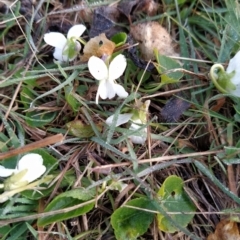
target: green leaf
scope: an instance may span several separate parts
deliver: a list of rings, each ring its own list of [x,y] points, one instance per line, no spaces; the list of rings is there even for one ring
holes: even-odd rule
[[[183,188],[183,180],[179,177],[172,175],[167,178],[164,182],[158,193],[160,200],[162,208],[167,212],[172,212],[174,214],[169,214],[176,223],[185,228],[193,218],[194,214],[189,212],[193,212],[196,210],[195,206],[189,198]],[[162,231],[170,233],[173,233],[179,229],[173,225],[166,217],[159,213],[157,216],[158,224],[158,228]],[[181,214],[178,213],[181,212]]]
[[[124,44],[125,42],[126,44],[127,38],[127,34],[123,32],[120,32],[116,34],[111,38],[111,41],[115,43],[116,47],[118,47]]]
[[[74,136],[81,138],[88,138],[94,136],[95,134],[91,125],[83,123],[81,120],[75,120],[66,124],[66,125],[68,129],[70,134],[72,134]],[[100,133],[102,129],[102,124],[99,123],[95,125],[97,128]]]
[[[177,82],[183,77],[183,73],[178,70],[174,71],[174,69],[177,69],[182,68],[180,64],[176,61],[164,55],[161,55],[157,52],[159,51],[154,51],[158,65],[156,67],[157,70],[161,76],[161,84],[162,86],[166,84],[172,83],[176,83]],[[165,72],[169,72],[170,73],[165,73]]]
[[[137,75],[137,81],[140,82],[140,80],[142,84],[146,82],[151,77],[151,73],[149,72],[144,71],[146,70],[140,70],[138,74]],[[146,84],[148,84],[147,82]]]
[[[19,223],[15,225],[11,228],[11,232],[9,234],[7,239],[9,240],[20,239],[18,240],[23,239],[25,239],[23,238],[27,239],[27,227],[25,223],[26,222],[22,222],[20,223]]]
[[[115,237],[119,240],[134,240],[146,232],[152,222],[155,214],[146,210],[153,210],[155,209],[150,199],[144,198],[138,198],[133,200],[132,200],[127,203],[126,206],[121,207],[114,212],[111,217],[111,223],[114,229]],[[144,209],[142,210],[127,207],[128,206],[132,206],[137,208]]]
[[[65,92],[65,98],[67,102],[71,107],[74,112],[78,112],[79,110],[80,104],[78,100],[77,102],[77,99],[73,96],[72,91],[73,90],[72,86],[67,86],[64,88]]]
[[[83,188],[75,189],[63,193],[54,198],[52,202],[49,203],[45,210],[45,212],[49,212],[66,208],[81,204],[89,200],[93,199],[96,194],[96,190],[95,188],[89,189],[87,190]],[[50,224],[54,222],[57,222],[75,217],[82,215],[90,211],[94,206],[94,201],[93,203],[89,203],[83,206],[73,210],[67,211],[69,212],[63,211],[61,212],[63,213],[55,214],[41,218],[37,221],[38,226],[44,226]]]
[[[0,237],[1,235],[2,239],[6,239],[4,238],[7,237],[7,235],[10,231],[11,233],[11,229],[10,225],[8,225],[0,227]],[[5,236],[5,237],[2,236],[6,235]]]
[[[0,118],[2,122],[4,125],[6,131],[7,131],[9,138],[9,145],[11,142],[11,147],[18,148],[20,145],[20,141],[15,133],[15,130],[14,129],[8,120],[8,119],[4,118],[6,117],[4,116],[2,111],[0,111]]]

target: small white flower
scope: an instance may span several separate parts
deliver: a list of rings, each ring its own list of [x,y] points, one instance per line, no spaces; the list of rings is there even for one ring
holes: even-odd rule
[[[232,90],[229,90],[230,93],[235,96],[240,97],[240,51],[238,51],[236,55],[229,61],[229,64],[225,72],[230,74],[234,72],[234,74],[230,79],[232,83],[232,85],[233,83],[236,89]]]
[[[88,67],[90,72],[95,79],[100,81],[96,97],[96,104],[98,104],[99,95],[102,99],[108,99],[106,98],[112,99],[116,94],[121,98],[125,98],[129,95],[128,94],[123,87],[115,82],[115,80],[119,78],[124,72],[126,68],[127,64],[126,59],[123,54],[120,54],[113,59],[108,68],[107,66],[103,60],[95,56],[90,57],[89,61],[88,62]]]
[[[142,126],[146,124],[147,120],[147,116],[148,110],[150,104],[150,100],[148,100],[143,103],[138,104],[140,109],[138,110],[133,110],[132,113],[119,114],[116,121],[116,126],[122,125],[122,124],[126,123],[131,120],[131,124],[129,128],[131,130],[137,131],[138,129],[138,134],[129,135],[128,138],[130,138],[133,143],[138,144],[144,144],[147,138],[147,128],[142,128]],[[109,126],[113,124],[114,115],[111,115],[111,116],[107,118],[106,122]]]
[[[49,45],[55,47],[54,54],[53,53],[54,58],[60,61],[73,61],[76,57],[81,48],[80,44],[77,40],[83,33],[86,29],[85,25],[80,24],[79,25],[75,25],[69,29],[67,36],[67,38],[61,33],[57,32],[53,32],[47,33],[44,36],[44,41]]]
[[[4,186],[5,190],[10,190],[27,185],[28,183],[32,182],[41,176],[46,171],[46,167],[43,164],[43,159],[41,155],[34,153],[29,153],[31,154],[27,154],[20,159],[15,169],[9,169],[2,166],[0,166],[0,177],[5,177],[12,176],[4,182]]]

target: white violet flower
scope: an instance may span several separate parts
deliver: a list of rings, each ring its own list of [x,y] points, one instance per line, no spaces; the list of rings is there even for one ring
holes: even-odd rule
[[[85,25],[80,24],[79,25],[75,25],[70,28],[67,35],[67,39],[62,33],[57,32],[53,32],[47,33],[44,36],[44,41],[49,45],[55,47],[54,54],[53,53],[54,58],[60,61],[73,61],[77,56],[77,55],[81,48],[81,44],[77,41],[86,29]]]
[[[131,120],[131,124],[129,128],[131,130],[138,131],[138,134],[133,134],[128,136],[133,143],[138,144],[144,144],[147,138],[147,127],[143,128],[141,127],[146,124],[147,120],[148,109],[150,104],[150,100],[148,100],[143,103],[138,103],[140,109],[136,110],[135,109],[130,113],[119,114],[116,120],[115,127],[119,126]],[[113,125],[114,115],[111,115],[111,116],[107,118],[106,123],[109,125]]]
[[[236,55],[231,59],[228,66],[226,70],[226,73],[230,74],[234,72],[234,74],[231,78],[231,83],[235,85],[235,89],[233,90],[228,91],[233,95],[240,97],[240,51],[238,51]]]
[[[226,70],[226,72],[221,64],[214,64],[211,68],[210,73],[210,77],[216,87],[220,92],[230,94],[237,97],[240,97],[240,50],[231,60],[230,58],[229,64]]]
[[[24,186],[40,177],[42,175],[43,175],[46,170],[46,168],[43,164],[43,159],[41,155],[34,153],[30,153],[25,155],[19,160],[19,161],[16,168],[14,169],[10,169],[3,167],[5,166],[0,166],[0,177],[7,177],[12,176],[4,181],[4,189],[6,190],[10,190],[18,188]]]
[[[98,104],[99,95],[102,99],[108,99],[106,98],[112,99],[116,94],[121,98],[125,98],[129,95],[128,94],[123,87],[115,82],[115,80],[119,78],[124,72],[126,68],[127,64],[125,56],[121,54],[120,54],[114,58],[110,63],[109,68],[103,60],[95,56],[90,57],[89,61],[88,62],[88,67],[91,74],[95,79],[100,81],[96,97],[96,104]]]

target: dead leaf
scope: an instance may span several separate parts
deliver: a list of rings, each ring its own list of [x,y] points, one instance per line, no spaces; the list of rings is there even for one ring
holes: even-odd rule
[[[188,102],[181,98],[177,97],[172,97],[165,105],[162,110],[161,112],[161,116],[163,119],[165,121],[170,123],[171,122],[177,122],[185,110],[187,110],[191,105],[192,104]]]
[[[115,43],[106,38],[105,34],[104,33],[96,37],[90,39],[86,44],[83,51],[84,55],[80,58],[81,62],[87,62],[91,56],[94,56],[101,57],[104,55],[111,56],[115,48]]]
[[[222,107],[225,103],[226,102],[226,98],[224,97],[221,98],[216,100],[216,104],[211,107],[211,110],[217,112],[219,112],[220,109],[222,109]]]
[[[209,235],[207,239],[208,240],[240,240],[240,236],[239,223],[227,219],[223,219],[225,220],[222,220],[217,224],[215,232]]]
[[[168,32],[157,22],[149,22],[145,23],[139,23],[130,27],[130,32],[134,39],[139,42],[140,52],[141,50],[142,58],[147,61],[155,59],[154,53],[154,49],[157,49],[161,55],[173,56],[177,56],[179,55],[175,52],[174,47],[172,43],[172,40]]]

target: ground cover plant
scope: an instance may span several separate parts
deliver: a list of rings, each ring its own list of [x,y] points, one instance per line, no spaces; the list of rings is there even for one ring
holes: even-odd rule
[[[240,239],[239,218],[240,143],[239,138],[240,104],[240,5],[237,1],[189,0],[145,0],[119,1],[43,0],[37,1],[23,0],[9,1],[0,1],[0,160],[0,239],[100,239],[104,240],[163,239]]]

